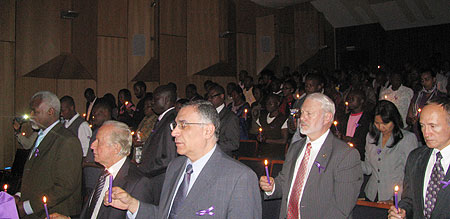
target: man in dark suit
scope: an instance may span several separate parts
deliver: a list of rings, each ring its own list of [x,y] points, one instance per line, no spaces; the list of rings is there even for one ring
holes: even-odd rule
[[[298,126],[301,133],[308,136],[291,144],[287,153],[285,162],[281,172],[274,180],[271,176],[269,185],[266,175],[260,178],[260,187],[265,191],[266,199],[282,198],[280,218],[330,218],[346,218],[351,217],[351,213],[356,203],[362,181],[362,172],[359,154],[355,149],[350,147],[330,133],[329,129],[333,121],[335,106],[331,99],[319,92],[308,95],[301,109],[301,116]]]
[[[399,208],[398,211],[393,205],[389,211],[389,218],[450,218],[450,171],[448,171],[450,167],[450,102],[449,98],[443,97],[438,97],[427,102],[420,115],[420,125],[427,147],[420,147],[411,152],[406,162],[402,199],[398,204]]]
[[[42,218],[45,214],[42,199],[44,195],[48,198],[47,204],[50,212],[60,212],[66,215],[79,215],[81,208],[81,171],[82,151],[80,141],[69,130],[65,129],[59,121],[60,111],[60,100],[52,93],[47,91],[43,91],[35,94],[31,99],[30,105],[31,109],[31,119],[34,124],[41,128],[36,141],[25,165],[20,192],[17,194],[16,201],[19,213],[24,218]]]
[[[140,171],[143,173],[153,181],[159,181],[158,188],[162,190],[162,183],[164,179],[164,174],[169,163],[178,156],[177,155],[175,143],[171,134],[170,125],[174,120],[176,116],[176,112],[174,106],[176,99],[176,93],[169,85],[163,85],[156,88],[153,93],[153,97],[152,110],[159,116],[151,134],[144,144],[142,154],[142,163],[138,166]],[[160,192],[155,192],[154,196],[157,200],[160,196]]]
[[[153,188],[148,179],[141,175],[134,164],[127,157],[130,153],[132,142],[131,132],[126,124],[119,122],[110,120],[105,122],[97,132],[96,139],[91,146],[95,156],[95,161],[106,167],[104,173],[108,174],[102,183],[102,175],[98,180],[96,187],[89,197],[89,200],[82,210],[81,218],[126,218],[126,211],[121,210],[114,208],[107,207],[103,205],[103,198],[108,188],[110,178],[109,174],[113,176],[113,186],[117,186],[122,188],[129,193],[141,200],[146,200],[145,202],[153,203],[150,191]]]
[[[223,153],[216,143],[219,133],[220,120],[216,111],[210,102],[203,101],[196,101],[188,104],[180,110],[172,127],[172,134],[175,138],[178,154],[183,155],[171,162],[167,170],[166,176],[159,206],[149,204],[135,198],[118,187],[113,187],[113,202],[109,204],[105,198],[105,205],[111,205],[118,208],[129,210],[132,217],[141,218],[198,218],[202,216],[214,215],[214,218],[261,218],[261,202],[256,175],[252,170]]]
[[[136,128],[137,127],[144,117],[144,109],[145,101],[144,101],[146,94],[147,96],[146,90],[146,86],[145,82],[141,81],[139,81],[135,83],[133,87],[134,93],[136,97],[139,101],[136,106],[136,110],[133,112],[133,116],[134,124],[136,124]]]
[[[239,146],[240,137],[239,130],[240,130],[239,125],[239,118],[225,106],[225,91],[223,87],[217,84],[216,84],[210,88],[208,92],[208,99],[214,106],[219,114],[221,126],[220,129],[220,133],[218,141],[218,144],[223,152],[230,156],[232,155],[232,151],[238,150]]]

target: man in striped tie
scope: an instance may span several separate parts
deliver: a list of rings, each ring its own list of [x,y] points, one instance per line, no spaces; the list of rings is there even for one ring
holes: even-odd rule
[[[300,132],[307,137],[291,143],[281,173],[274,179],[270,177],[270,185],[266,176],[260,177],[260,186],[265,192],[265,199],[271,199],[282,198],[280,213],[280,218],[296,219],[301,218],[349,218],[356,203],[362,181],[362,170],[358,151],[336,138],[329,130],[333,121],[335,110],[335,105],[331,99],[320,93],[314,93],[307,96],[301,108],[301,115],[298,126]]]

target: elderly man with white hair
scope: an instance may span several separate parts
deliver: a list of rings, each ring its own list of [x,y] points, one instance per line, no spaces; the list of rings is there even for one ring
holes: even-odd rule
[[[270,184],[266,176],[260,177],[260,186],[265,192],[265,199],[282,198],[280,218],[296,219],[300,218],[349,218],[356,203],[362,181],[362,170],[358,151],[335,137],[329,130],[333,121],[335,110],[335,105],[331,99],[320,93],[314,93],[307,96],[301,108],[301,115],[298,124],[299,131],[307,137],[295,142],[292,142],[287,153],[285,162],[279,175],[274,179],[270,176]]]
[[[57,211],[67,215],[79,215],[81,208],[81,179],[82,171],[81,167],[82,157],[82,151],[80,141],[69,130],[65,129],[59,121],[60,111],[60,102],[56,95],[47,91],[42,91],[35,94],[31,99],[30,103],[32,124],[40,128],[38,135],[31,152],[25,164],[20,192],[16,194],[16,203],[20,214],[22,218],[43,218],[45,215],[44,207],[42,203],[44,194],[47,198],[47,204],[49,212]]]

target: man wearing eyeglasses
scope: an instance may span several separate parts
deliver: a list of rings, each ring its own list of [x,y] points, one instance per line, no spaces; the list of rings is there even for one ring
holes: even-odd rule
[[[239,146],[240,135],[239,130],[239,120],[237,116],[225,106],[225,91],[223,87],[217,84],[216,84],[210,88],[208,92],[208,101],[210,101],[216,109],[219,114],[220,121],[221,125],[219,139],[218,143],[222,150],[223,151],[230,156],[232,155],[232,151],[238,150]]]
[[[177,158],[170,163],[167,170],[159,206],[148,204],[135,199],[119,187],[113,187],[112,194],[112,200],[111,204],[106,197],[104,200],[104,204],[128,211],[128,218],[159,218],[163,219],[188,218],[197,218],[201,216],[214,216],[214,218],[261,218],[261,203],[257,179],[255,173],[249,168],[226,155],[220,148],[218,142],[220,120],[217,112],[211,103],[202,100],[189,103],[180,110],[175,120],[171,125],[173,129],[172,134],[175,139],[177,151],[182,156]]]
[[[153,130],[149,137],[144,144],[142,155],[142,163],[138,166],[140,171],[146,176],[151,179],[153,183],[155,183],[158,189],[153,191],[160,191],[162,188],[162,183],[164,179],[164,174],[168,165],[177,155],[175,143],[171,134],[170,125],[174,120],[176,116],[176,112],[174,108],[174,105],[176,101],[176,91],[167,85],[163,85],[156,88],[153,93],[152,109],[158,117],[158,120],[153,128]],[[154,196],[154,200],[159,200],[160,192],[155,192]]]

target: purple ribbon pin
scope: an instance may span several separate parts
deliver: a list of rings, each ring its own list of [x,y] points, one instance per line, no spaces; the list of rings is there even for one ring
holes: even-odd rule
[[[448,182],[444,181],[440,181],[441,184],[444,184],[442,188],[444,189],[445,188],[450,184],[450,180],[446,181]]]
[[[39,154],[39,149],[36,149],[34,156],[37,157]]]
[[[197,210],[196,215],[201,216],[203,216],[207,214],[211,216],[212,216],[216,213],[213,212],[214,208],[214,206],[211,206],[210,208],[203,210],[198,211]]]
[[[321,169],[325,170],[325,166],[324,168],[320,163],[316,161],[316,162],[313,163],[318,167],[319,171],[319,173],[321,173]]]
[[[379,148],[377,150],[377,154],[380,154],[382,150]]]
[[[361,125],[358,123],[357,122],[356,127],[359,127]]]

